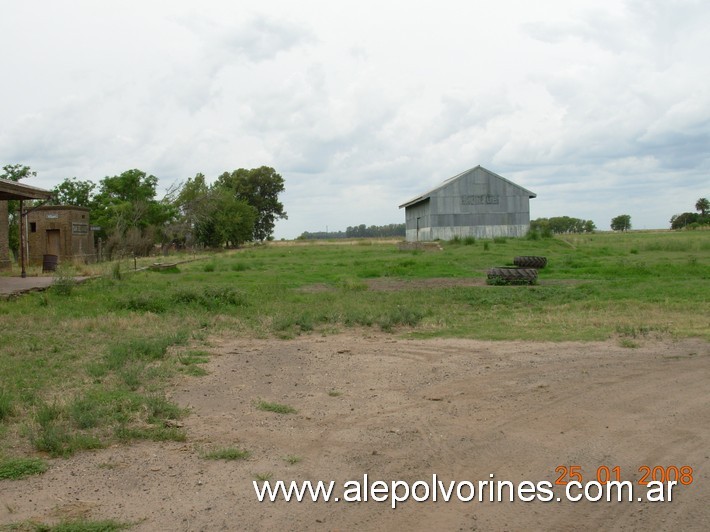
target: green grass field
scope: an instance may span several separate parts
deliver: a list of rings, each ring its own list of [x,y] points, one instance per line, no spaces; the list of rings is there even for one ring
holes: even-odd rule
[[[128,439],[180,440],[186,437],[174,420],[186,413],[164,398],[164,385],[178,373],[201,376],[211,335],[293,337],[300,334],[333,334],[355,327],[419,337],[454,336],[489,340],[590,341],[617,338],[631,348],[640,337],[658,335],[672,337],[697,336],[710,340],[710,231],[575,235],[541,240],[513,239],[442,244],[443,251],[399,251],[394,243],[376,243],[369,241],[314,243],[276,243],[215,255],[166,270],[130,273],[103,266],[108,275],[74,287],[63,278],[53,289],[0,302],[0,462],[40,452],[50,456],[62,456]],[[516,255],[545,255],[549,261],[536,286],[412,286],[396,290],[373,290],[367,285],[369,279],[416,280],[432,278],[484,278],[487,267],[510,265]]]

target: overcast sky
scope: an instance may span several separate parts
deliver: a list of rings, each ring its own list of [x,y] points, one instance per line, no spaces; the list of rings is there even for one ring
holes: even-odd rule
[[[276,224],[276,238],[294,238],[304,231],[343,230],[349,225],[403,223],[405,214],[397,205],[454,175],[479,164],[535,192],[531,205],[531,218],[567,215],[592,220],[603,230],[617,214],[631,214],[633,228],[667,228],[672,214],[693,210],[696,199],[710,196],[710,3],[705,0],[649,1],[590,0],[284,1],[128,1],[0,0],[0,165],[23,163],[39,173],[25,183],[49,189],[69,176],[95,181],[136,167],[158,177],[162,189],[202,172],[212,181],[223,171],[268,165],[285,178],[283,202],[289,218]]]

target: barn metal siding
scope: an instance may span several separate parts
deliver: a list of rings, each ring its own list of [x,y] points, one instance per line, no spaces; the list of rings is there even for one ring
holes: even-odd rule
[[[461,237],[472,236],[478,238],[511,237],[522,237],[528,232],[530,219],[529,200],[535,194],[479,166],[446,181],[438,187],[410,202],[405,204],[406,234],[406,241],[449,240],[456,236]],[[417,232],[417,219],[419,219],[419,228]]]

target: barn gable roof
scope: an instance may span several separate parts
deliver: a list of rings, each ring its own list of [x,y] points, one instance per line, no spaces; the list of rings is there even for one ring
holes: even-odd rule
[[[439,185],[413,198],[399,206],[400,209],[405,208],[429,199],[431,195],[455,181],[474,171],[479,168],[485,172],[521,190],[525,193],[529,195],[529,198],[535,198],[536,194],[489,170],[479,165],[478,165],[446,180]]]

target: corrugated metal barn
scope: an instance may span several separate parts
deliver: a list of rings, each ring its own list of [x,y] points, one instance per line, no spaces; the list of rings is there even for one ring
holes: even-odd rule
[[[437,187],[402,204],[399,208],[405,208],[406,228],[406,240],[410,242],[440,240],[450,240],[456,236],[463,238],[469,236],[480,238],[509,237],[522,237],[529,231],[530,219],[529,198],[535,198],[536,194],[479,165],[447,180]]]

